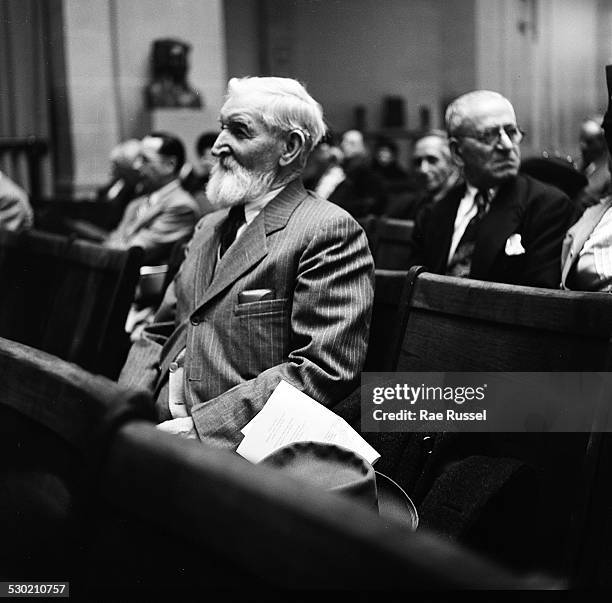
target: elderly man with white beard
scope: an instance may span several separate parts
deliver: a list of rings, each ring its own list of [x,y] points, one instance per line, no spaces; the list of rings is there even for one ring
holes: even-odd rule
[[[181,268],[151,324],[133,345],[119,380],[125,385],[143,387],[152,392],[160,429],[233,450],[242,438],[240,430],[257,414],[282,379],[325,405],[334,405],[356,388],[366,351],[373,294],[373,263],[365,235],[355,220],[347,212],[305,190],[300,177],[308,156],[325,132],[322,109],[298,81],[288,78],[256,77],[229,80],[227,99],[220,112],[221,131],[212,150],[216,160],[207,189],[207,198],[218,210],[200,219]]]

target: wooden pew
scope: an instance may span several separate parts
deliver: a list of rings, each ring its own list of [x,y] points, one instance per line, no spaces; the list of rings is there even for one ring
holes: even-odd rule
[[[411,281],[405,325],[395,346],[390,346],[394,356],[389,363],[397,371],[534,371],[545,372],[610,371],[612,364],[612,298],[609,294],[560,291],[510,285],[435,275],[416,267],[410,270]],[[610,467],[609,435],[593,433],[496,433],[492,434],[418,434],[413,437],[426,448],[426,458],[419,477],[420,491],[426,493],[419,510],[425,524],[434,528],[437,522],[435,505],[427,510],[427,500],[448,465],[475,454],[489,457],[518,459],[534,470],[541,493],[522,490],[523,500],[529,499],[533,534],[516,550],[519,556],[539,555],[534,562],[545,564],[547,569],[571,575],[576,584],[588,583],[585,572],[593,577],[599,556],[594,541],[602,548],[601,532],[612,516],[612,505],[599,499],[598,492],[610,492],[601,473],[603,467]],[[504,521],[503,511],[495,521]],[[598,575],[609,573],[610,565]]]
[[[398,336],[405,322],[405,318],[408,307],[408,294],[409,288],[408,271],[393,270],[375,269],[375,289],[370,332],[367,354],[363,370],[367,372],[379,372],[391,370],[389,363],[391,351],[390,345]]]
[[[23,233],[0,232],[0,336],[27,344],[75,362],[92,371],[114,377],[118,375],[127,350],[124,325],[134,294],[142,258],[142,250],[136,248],[128,250],[116,250],[51,234],[31,231]]]
[[[394,270],[406,270],[408,265],[410,255],[408,246],[414,227],[414,222],[411,220],[403,220],[385,217],[380,217],[375,231],[374,240],[374,260],[376,268]]]
[[[270,467],[253,465],[233,453],[160,432],[151,423],[146,395],[121,389],[115,382],[88,374],[80,368],[26,346],[0,339],[0,379],[4,394],[0,402],[1,455],[0,460],[0,486],[10,495],[0,507],[0,523],[7,526],[19,515],[19,528],[4,531],[0,577],[14,579],[70,579],[73,596],[106,598],[120,591],[125,596],[200,594],[223,590],[263,594],[275,589],[409,590],[457,588],[558,588],[564,585],[541,576],[513,574],[427,533],[413,533],[402,524],[384,523],[372,510],[352,500],[306,485]]]

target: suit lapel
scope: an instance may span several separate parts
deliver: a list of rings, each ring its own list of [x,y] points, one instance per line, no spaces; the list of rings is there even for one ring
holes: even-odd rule
[[[196,287],[196,298],[199,290],[203,293],[196,301],[196,308],[201,307],[237,280],[268,254],[267,236],[285,226],[296,207],[307,196],[300,180],[296,179],[287,185],[257,216],[241,235],[236,244],[230,246],[215,268],[215,263],[219,241],[219,231],[224,218],[220,219],[210,236],[203,246],[200,255],[202,266],[198,271],[204,287]],[[212,269],[214,273],[210,286],[206,287],[206,283],[203,279]]]
[[[172,189],[167,192],[156,201],[154,205],[150,205],[143,210],[141,214],[133,224],[131,227],[131,232],[134,233],[150,222],[162,212],[166,207],[169,196],[175,189]],[[149,204],[150,195],[143,198],[142,204]]]
[[[486,279],[489,274],[492,265],[500,251],[504,248],[508,237],[519,230],[524,208],[520,200],[525,197],[518,189],[520,180],[516,178],[500,187],[496,196],[492,201],[490,210],[481,222],[472,260],[471,277]]]
[[[210,219],[214,221],[204,230],[202,239],[198,246],[197,253],[194,294],[194,307],[198,307],[201,305],[203,296],[211,283],[215,269],[218,249],[220,241],[220,232],[221,226],[226,218],[229,210],[224,212],[220,211],[216,214],[211,215]]]

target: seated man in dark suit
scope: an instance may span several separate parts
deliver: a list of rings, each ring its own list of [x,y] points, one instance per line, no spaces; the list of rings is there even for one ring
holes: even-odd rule
[[[282,77],[230,79],[227,99],[220,112],[221,131],[212,150],[216,160],[206,191],[208,199],[219,209],[200,220],[183,263],[156,316],[156,322],[145,329],[143,337],[134,343],[119,380],[126,385],[143,387],[153,392],[161,429],[190,436],[220,447],[233,448],[243,439],[240,430],[258,413],[281,380],[285,380],[326,406],[336,403],[356,388],[365,357],[373,295],[373,262],[364,231],[345,210],[304,190],[300,177],[308,156],[325,131],[321,107],[297,81]]]
[[[138,165],[142,180],[143,189],[141,196],[130,202],[118,226],[104,241],[105,245],[118,248],[141,247],[145,250],[144,264],[163,263],[167,261],[174,243],[192,232],[200,215],[200,209],[193,197],[182,188],[178,177],[185,160],[185,150],[181,141],[170,134],[155,132],[143,138]]]
[[[516,122],[515,112],[510,102],[497,92],[480,90],[463,95],[450,104],[446,112],[446,125],[450,139],[450,147],[455,161],[462,170],[465,183],[452,189],[443,199],[421,212],[417,219],[413,233],[410,265],[421,264],[436,273],[523,285],[558,288],[560,281],[560,265],[561,243],[574,214],[571,202],[561,191],[519,173],[522,133]]]

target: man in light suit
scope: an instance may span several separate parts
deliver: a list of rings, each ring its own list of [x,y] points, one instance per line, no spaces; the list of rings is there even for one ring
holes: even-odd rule
[[[199,206],[190,194],[183,190],[178,177],[185,160],[185,151],[182,142],[172,135],[156,131],[143,139],[139,158],[136,165],[140,172],[144,189],[142,195],[129,203],[119,224],[104,242],[107,246],[121,248],[140,246],[145,250],[144,264],[163,263],[167,261],[174,243],[190,234],[193,230],[200,215]]]
[[[13,231],[19,231],[31,228],[33,223],[33,212],[26,192],[4,174],[0,171],[0,228]]]
[[[308,155],[325,131],[321,107],[295,79],[267,78],[230,79],[227,99],[221,110],[221,131],[212,150],[216,160],[207,189],[207,198],[220,209],[203,217],[197,227],[183,263],[158,312],[156,320],[133,345],[119,381],[153,390],[160,429],[193,437],[221,447],[234,448],[242,438],[240,430],[258,413],[282,378],[320,402],[332,406],[356,388],[365,356],[373,295],[373,263],[364,232],[345,210],[304,190],[300,177]]]
[[[599,203],[587,208],[581,218],[568,231],[563,243],[561,258],[561,288],[574,290],[612,292],[612,196],[607,196]]]
[[[612,195],[608,195],[595,204],[585,210],[582,216],[568,231],[563,244],[561,259],[561,288],[566,289],[590,291],[612,292]],[[607,150],[608,171],[612,172],[612,116],[612,65],[607,65],[606,76],[609,105],[603,120],[596,121],[596,127],[601,123]]]
[[[450,104],[446,113],[446,125],[453,159],[463,171],[465,183],[453,189],[437,203],[423,210],[417,218],[411,244],[412,250],[410,265],[422,264],[435,273],[524,285],[557,288],[560,280],[559,258],[563,237],[574,213],[569,200],[561,191],[519,173],[522,132],[517,125],[514,109],[508,100],[496,92],[480,90],[463,95]]]
[[[597,204],[602,198],[608,194],[611,180],[611,175],[608,164],[608,151],[602,126],[603,116],[595,115],[584,120],[581,125],[579,141],[581,156],[580,171],[588,178],[588,185],[580,192],[579,203],[586,207]]]

